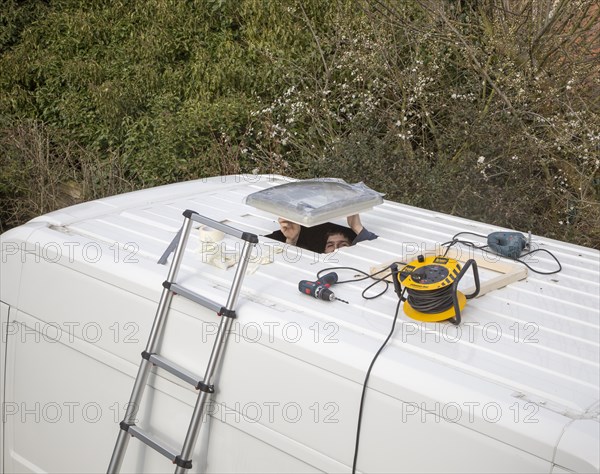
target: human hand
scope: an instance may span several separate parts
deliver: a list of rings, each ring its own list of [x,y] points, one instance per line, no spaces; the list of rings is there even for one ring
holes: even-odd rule
[[[301,230],[300,225],[284,219],[280,218],[278,220],[281,230],[283,234],[286,238],[286,243],[292,245],[296,245],[299,237],[300,231]]]
[[[349,226],[357,235],[363,230],[363,226],[360,219],[359,214],[355,214],[347,217],[347,221]]]

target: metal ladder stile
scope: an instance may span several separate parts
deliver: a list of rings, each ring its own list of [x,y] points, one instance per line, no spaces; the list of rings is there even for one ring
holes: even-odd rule
[[[124,418],[120,425],[119,433],[107,472],[111,474],[120,472],[130,437],[135,437],[176,464],[175,473],[186,473],[192,466],[191,456],[205,416],[205,408],[214,390],[212,381],[219,364],[231,325],[236,316],[235,308],[252,249],[258,242],[258,238],[255,234],[247,233],[200,215],[194,211],[185,210],[183,225],[164,255],[159,262],[164,262],[169,253],[175,251],[167,279],[163,284],[163,289],[147,344],[143,352],[141,361]],[[177,284],[176,281],[193,221],[203,224],[245,241],[226,304],[223,306],[207,298]],[[157,353],[157,348],[174,295],[180,295],[214,311],[222,317],[205,373],[202,379]],[[154,365],[163,369],[189,383],[199,391],[198,396],[183,445],[181,450],[176,450],[152,434],[146,432],[135,424],[137,414],[151,370]]]

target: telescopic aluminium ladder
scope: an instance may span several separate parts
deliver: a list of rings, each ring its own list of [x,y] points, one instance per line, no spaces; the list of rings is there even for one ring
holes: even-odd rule
[[[175,473],[183,474],[192,467],[191,455],[201,428],[206,405],[215,389],[212,381],[219,364],[231,325],[236,315],[234,310],[252,250],[258,242],[258,237],[254,234],[244,232],[200,215],[194,211],[186,210],[182,227],[159,262],[163,264],[174,249],[174,254],[167,279],[163,284],[163,289],[146,348],[142,353],[142,358],[124,419],[120,424],[120,430],[108,469],[109,474],[119,472],[123,461],[130,437],[134,437],[168,458],[176,465]],[[225,307],[175,283],[178,274],[193,221],[203,224],[245,241],[232,284]],[[174,295],[180,295],[214,311],[222,317],[206,370],[202,379],[157,353],[158,345]],[[152,366],[162,368],[195,387],[199,393],[183,445],[180,451],[173,448],[157,437],[143,430],[135,424],[136,416]]]

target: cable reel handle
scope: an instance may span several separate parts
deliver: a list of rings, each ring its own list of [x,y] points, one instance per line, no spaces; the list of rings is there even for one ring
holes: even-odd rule
[[[462,268],[452,285],[452,293],[453,303],[455,311],[455,316],[449,320],[452,324],[457,325],[461,323],[461,315],[457,292],[459,282],[469,268],[472,265],[475,284],[475,292],[464,296],[468,299],[476,297],[480,291],[480,283],[477,264],[474,259],[469,259]]]
[[[465,295],[466,298],[469,299],[476,297],[480,291],[480,282],[477,263],[474,259],[469,259],[465,264],[459,273],[454,283],[457,286],[460,280],[469,268],[471,266],[473,266],[473,273],[475,284],[475,291],[469,295]]]

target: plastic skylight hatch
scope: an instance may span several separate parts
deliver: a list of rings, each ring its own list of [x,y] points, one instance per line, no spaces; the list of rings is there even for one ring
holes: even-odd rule
[[[363,183],[350,184],[340,179],[326,178],[291,182],[265,189],[251,194],[246,197],[245,203],[260,210],[266,211],[306,227],[310,227],[325,223],[332,219],[349,216],[369,209],[384,202],[381,194],[371,189]]]

